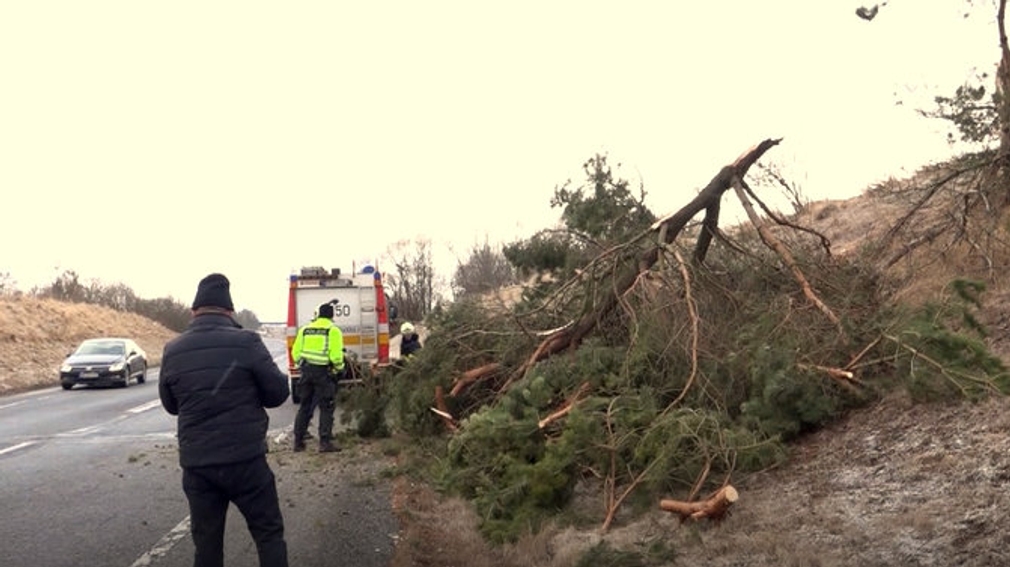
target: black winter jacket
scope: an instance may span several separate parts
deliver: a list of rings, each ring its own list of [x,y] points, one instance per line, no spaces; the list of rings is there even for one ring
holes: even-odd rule
[[[400,357],[405,357],[413,354],[422,348],[418,334],[415,333],[410,335],[401,335]]]
[[[168,413],[178,416],[178,438],[181,467],[195,467],[242,462],[267,453],[266,436],[269,418],[265,408],[281,406],[289,395],[288,378],[275,363],[260,336],[255,332],[243,329],[229,315],[212,313],[196,315],[185,331],[165,345],[160,368],[159,391],[162,404]]]

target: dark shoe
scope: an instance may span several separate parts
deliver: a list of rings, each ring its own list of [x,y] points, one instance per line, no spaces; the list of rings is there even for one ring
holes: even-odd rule
[[[340,446],[336,446],[329,442],[320,442],[319,453],[340,452],[341,450]]]
[[[294,442],[293,451],[296,452],[301,452],[305,450],[306,448],[304,441],[296,441]]]

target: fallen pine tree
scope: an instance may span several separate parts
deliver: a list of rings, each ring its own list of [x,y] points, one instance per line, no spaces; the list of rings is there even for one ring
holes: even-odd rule
[[[431,320],[427,346],[390,384],[398,429],[418,437],[448,435],[446,454],[430,459],[442,480],[481,509],[484,533],[493,540],[509,540],[568,504],[576,486],[596,485],[602,498],[601,527],[606,532],[627,505],[640,510],[641,499],[690,503],[702,487],[727,486],[734,476],[771,466],[784,459],[786,442],[879,395],[882,386],[876,380],[916,356],[932,362],[911,367],[930,382],[987,390],[985,376],[978,382],[944,370],[950,359],[928,357],[904,342],[908,336],[894,330],[905,322],[880,292],[876,273],[851,258],[831,257],[824,236],[769,215],[775,226],[766,225],[752,205],[768,210],[744,179],[751,166],[780,140],[764,140],[719,171],[687,206],[663,218],[652,217],[619,240],[583,229],[576,237],[554,231],[531,247],[579,256],[506,310],[491,310],[479,302],[460,301]],[[725,231],[719,224],[722,196],[732,190],[748,212],[752,230]],[[591,174],[596,190],[619,187],[597,168]],[[688,493],[684,500],[669,499],[668,494]]]

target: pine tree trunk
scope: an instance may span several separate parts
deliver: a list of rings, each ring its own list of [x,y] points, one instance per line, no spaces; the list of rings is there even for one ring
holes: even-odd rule
[[[1010,204],[1010,49],[1007,38],[1005,26],[1005,16],[1007,0],[1000,0],[997,17],[997,21],[1001,56],[996,79],[996,90],[999,96],[998,109],[999,146],[997,157],[997,169],[996,178],[998,185],[995,189],[1003,198],[1005,204]]]

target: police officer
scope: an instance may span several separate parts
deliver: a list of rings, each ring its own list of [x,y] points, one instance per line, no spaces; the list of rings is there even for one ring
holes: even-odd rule
[[[294,451],[303,451],[305,447],[305,438],[315,407],[319,407],[319,452],[337,452],[341,449],[332,443],[333,433],[336,385],[344,370],[342,331],[333,323],[334,309],[332,303],[324,303],[318,307],[317,317],[311,322],[298,330],[291,349],[292,358],[301,369],[299,384],[301,401],[294,422]]]

